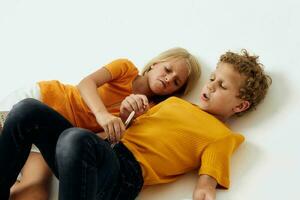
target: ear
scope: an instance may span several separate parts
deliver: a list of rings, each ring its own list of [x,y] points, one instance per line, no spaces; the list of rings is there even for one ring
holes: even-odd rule
[[[239,105],[233,108],[233,110],[235,113],[239,113],[244,111],[248,109],[250,106],[251,105],[249,101],[243,100]]]

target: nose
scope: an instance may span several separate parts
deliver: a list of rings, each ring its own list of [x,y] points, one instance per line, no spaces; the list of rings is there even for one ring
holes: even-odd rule
[[[165,76],[165,80],[168,84],[169,80],[168,76]]]
[[[176,77],[173,75],[169,74],[165,76],[165,80],[167,84],[168,83],[172,81],[174,81],[172,80]]]
[[[210,92],[214,92],[215,90],[214,82],[211,82],[207,84],[207,88]]]

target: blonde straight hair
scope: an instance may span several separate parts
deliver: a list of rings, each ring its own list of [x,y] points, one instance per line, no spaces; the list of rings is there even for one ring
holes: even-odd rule
[[[176,47],[177,48],[172,48],[161,53],[157,56],[150,60],[145,66],[142,71],[142,75],[144,75],[149,71],[151,70],[151,66],[158,63],[168,61],[173,59],[175,60],[184,59],[186,62],[189,69],[189,72],[187,80],[185,84],[176,92],[175,91],[176,95],[184,95],[188,93],[191,89],[195,83],[200,77],[201,73],[201,68],[200,64],[195,56],[190,53],[185,49],[184,48]]]

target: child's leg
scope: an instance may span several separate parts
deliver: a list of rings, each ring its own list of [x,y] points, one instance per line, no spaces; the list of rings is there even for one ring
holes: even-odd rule
[[[57,169],[59,176],[59,199],[68,200],[87,200],[104,199],[102,200],[117,199],[115,197],[121,180],[119,160],[117,156],[109,144],[90,131],[79,128],[70,128],[61,133],[56,145],[56,154],[55,158]]]
[[[55,159],[55,153],[56,145],[60,132],[73,126],[64,118],[52,109],[36,100],[32,99],[27,99],[18,103],[10,112],[5,123],[0,139],[0,200],[8,200],[10,190],[16,179],[19,172],[25,164],[31,149],[31,144],[34,143],[38,146],[43,153],[44,158],[46,158],[50,167],[56,172]],[[29,171],[29,176],[25,176],[30,178],[32,174]],[[25,171],[24,174],[28,174]]]
[[[22,178],[19,182],[18,180],[11,189],[10,200],[47,200],[49,197],[49,187],[51,179],[51,172],[40,153],[31,152],[22,170]]]
[[[42,157],[40,153],[34,153],[35,146],[33,146],[32,150],[26,163],[23,169],[21,174],[19,175],[18,180],[11,189],[11,200],[25,200],[29,199],[38,200],[47,200],[49,195],[49,185],[51,178],[51,174],[50,170]],[[15,91],[2,100],[0,101],[0,133],[4,123],[1,123],[1,121],[5,121],[7,113],[11,110],[14,105],[20,101],[26,98],[32,98],[40,100],[40,90],[37,84],[26,86]]]

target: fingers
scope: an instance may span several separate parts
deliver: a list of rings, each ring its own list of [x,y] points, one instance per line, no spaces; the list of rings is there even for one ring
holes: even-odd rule
[[[145,95],[141,95],[131,94],[131,95],[126,97],[124,101],[122,103],[125,109],[130,112],[133,111],[137,112],[138,113],[145,112],[149,107],[149,103],[147,97]]]
[[[141,115],[149,109],[149,102],[147,96],[139,94],[132,94],[128,96],[122,101],[120,108],[120,115],[125,121],[126,119],[133,110],[137,115],[135,116],[137,116]],[[122,135],[122,134],[125,130],[125,127],[121,119],[122,118],[116,117],[108,113],[107,112],[104,116],[102,112],[101,116],[96,116],[96,118],[98,122],[102,127],[107,134],[108,136],[109,141],[113,142],[113,143],[117,142],[121,139]]]
[[[109,137],[109,141],[114,141],[115,139],[114,128],[112,123],[110,123],[107,125],[107,129],[108,133],[107,131]]]
[[[136,112],[143,108],[143,104],[142,100],[135,95],[131,95],[127,97],[126,96],[126,101],[127,101],[131,109],[131,111],[136,111]]]
[[[104,130],[103,132],[99,132],[95,134],[100,138],[104,140],[108,138],[108,136],[106,132]]]
[[[105,116],[98,117],[97,120],[99,124],[100,124],[107,135],[109,137],[107,137],[110,142],[114,143],[118,142],[121,138],[122,137],[122,133],[125,131],[125,127],[121,119],[111,114],[105,114]]]
[[[113,132],[114,136],[113,140],[111,140],[113,144],[114,143],[118,143],[116,142],[120,141],[121,137],[121,129],[120,124],[116,123],[114,125],[114,134]]]
[[[135,109],[130,105],[130,104],[127,98],[128,97],[126,97],[121,104],[121,106],[120,111],[121,109],[124,113],[124,109],[127,113],[129,113]]]
[[[149,108],[149,104],[148,99],[145,95],[141,95],[141,96],[143,103],[143,108],[144,110],[148,110]]]
[[[125,127],[121,119],[116,117],[116,120],[111,123],[108,127],[109,127],[107,134],[108,134],[108,138],[111,143],[115,143],[119,142],[122,137],[122,133],[125,131]]]

